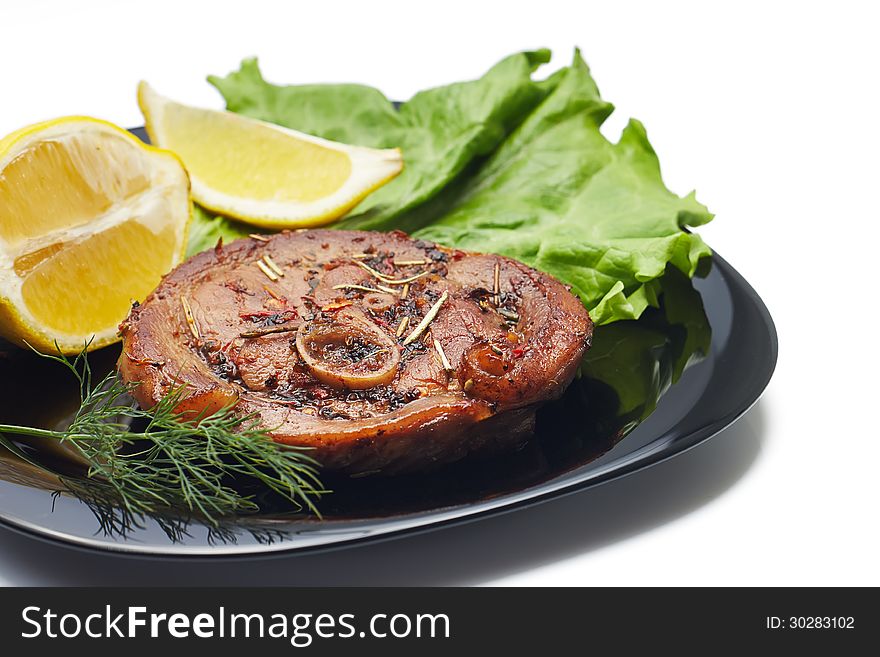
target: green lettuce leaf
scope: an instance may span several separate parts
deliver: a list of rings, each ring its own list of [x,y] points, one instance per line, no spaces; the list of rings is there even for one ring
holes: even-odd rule
[[[599,128],[613,109],[600,95],[579,51],[571,64],[542,81],[532,79],[537,68],[550,59],[548,50],[515,54],[503,60],[479,79],[422,91],[397,109],[377,90],[359,85],[277,86],[264,81],[254,60],[245,60],[240,70],[222,78],[209,78],[225,98],[229,110],[335,140],[373,147],[401,147],[404,156],[405,172],[366,199],[334,228],[385,230],[400,229],[453,247],[504,254],[556,276],[580,296],[597,324],[638,318],[646,308],[658,304],[659,280],[669,264],[690,277],[710,250],[700,238],[686,230],[712,220],[712,214],[690,194],[679,198],[662,183],[658,161],[641,123],[633,119],[615,144],[604,137]],[[243,229],[228,220],[201,214],[196,221],[208,224],[194,229],[193,249],[213,245],[219,235],[230,237]]]
[[[577,55],[549,96],[474,175],[444,214],[416,232],[416,236],[461,248],[496,252],[513,257],[568,283],[583,300],[596,324],[639,317],[647,306],[656,306],[656,282],[670,263],[692,277],[701,258],[711,253],[700,238],[681,229],[706,223],[713,217],[692,195],[681,198],[669,191],[662,182],[658,160],[639,121],[631,121],[616,144],[607,140],[599,130],[603,114],[596,109],[597,91],[584,61]]]
[[[581,362],[579,375],[560,399],[548,403],[539,413],[540,434],[551,438],[529,448],[537,450],[541,462],[555,467],[596,458],[611,448],[653,412],[663,394],[679,379],[686,367],[710,353],[711,331],[700,295],[689,278],[671,265],[657,283],[659,308],[648,308],[638,320],[624,320],[596,327],[593,343]]]
[[[240,70],[222,78],[212,76],[207,79],[224,95],[228,110],[340,142],[378,148],[400,147],[403,152],[406,167],[401,175],[368,197],[351,213],[359,218],[347,226],[352,228],[380,230],[398,228],[393,219],[402,212],[431,198],[462,171],[474,158],[491,153],[499,144],[546,95],[545,85],[533,81],[531,76],[538,66],[550,60],[549,50],[514,54],[499,63],[478,80],[453,84],[420,92],[398,109],[377,90],[365,86],[348,84],[289,86],[277,86],[264,82],[255,60],[244,60]]]
[[[666,273],[657,280],[659,309],[651,308],[637,321],[621,321],[598,327],[595,331],[591,348],[586,352],[579,371],[580,376],[600,382],[610,387],[616,394],[618,402],[617,408],[606,408],[603,412],[613,411],[613,415],[636,423],[651,414],[664,392],[679,379],[688,365],[708,355],[711,342],[711,330],[700,295],[688,278],[674,267],[669,267]]]
[[[193,211],[193,219],[190,229],[186,257],[190,256],[215,246],[220,239],[227,243],[255,232],[262,232],[253,227],[219,215],[196,204]]]

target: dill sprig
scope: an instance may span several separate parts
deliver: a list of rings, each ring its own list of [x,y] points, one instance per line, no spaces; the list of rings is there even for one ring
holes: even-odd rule
[[[240,491],[257,486],[275,492],[297,508],[319,514],[314,502],[324,491],[318,477],[318,464],[304,449],[276,444],[253,416],[239,417],[228,407],[214,413],[195,417],[182,415],[175,410],[186,392],[183,388],[173,390],[148,412],[137,407],[130,395],[132,388],[113,371],[94,385],[85,347],[73,360],[64,355],[38,354],[64,365],[79,381],[80,405],[68,429],[59,430],[0,424],[0,443],[38,467],[51,471],[20,449],[3,434],[57,440],[72,447],[88,464],[85,478],[60,475],[67,489],[90,506],[98,516],[113,524],[142,526],[143,518],[182,513],[198,517],[215,527],[224,516],[259,511],[254,494]],[[111,525],[105,531],[119,530]]]

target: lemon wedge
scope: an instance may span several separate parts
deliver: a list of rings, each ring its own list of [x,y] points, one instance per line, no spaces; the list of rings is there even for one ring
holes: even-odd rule
[[[0,140],[0,335],[19,344],[25,342],[42,351],[55,351],[55,343],[66,354],[78,353],[89,339],[91,350],[117,340],[118,324],[125,318],[133,301],[142,301],[168,271],[183,258],[191,212],[188,176],[176,155],[147,145],[115,125],[88,117],[64,117],[24,128]]]
[[[191,177],[193,197],[198,203],[211,210],[261,227],[273,229],[308,227],[326,224],[344,215],[367,195],[393,178],[402,170],[403,160],[399,149],[380,150],[341,144],[228,112],[195,108],[172,101],[158,94],[144,81],[138,87],[138,99],[151,141],[158,146],[172,150],[181,157]]]

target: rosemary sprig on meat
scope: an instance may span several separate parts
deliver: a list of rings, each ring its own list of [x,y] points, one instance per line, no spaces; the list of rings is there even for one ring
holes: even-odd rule
[[[357,284],[339,284],[333,286],[332,289],[337,290],[356,290],[369,293],[377,293],[381,291],[381,290],[377,288],[373,288]]]
[[[362,262],[355,260],[354,263],[366,271],[372,276],[380,281],[389,285],[402,285],[407,284],[430,274],[430,271],[423,271],[411,276],[401,279],[397,279],[379,272]]]
[[[268,326],[239,333],[239,337],[244,338],[255,338],[267,335],[279,333],[293,332],[297,330],[299,326]]]
[[[406,266],[413,266],[430,264],[432,261],[423,259],[413,260],[398,260],[396,259],[392,261],[394,265],[399,267]]]
[[[267,253],[262,259],[269,269],[279,277],[284,277],[285,275],[284,271],[274,261]]]
[[[196,340],[201,340],[201,336],[189,303],[186,297],[181,297],[181,303],[184,313],[185,318],[191,333]]]
[[[444,291],[440,297],[429,310],[425,316],[412,332],[404,339],[403,344],[405,346],[418,339],[421,335],[434,319],[442,306],[448,298],[448,291]]]
[[[242,492],[255,484],[272,490],[299,509],[318,514],[315,501],[324,491],[318,478],[317,463],[304,449],[275,444],[253,417],[238,417],[228,407],[210,415],[183,415],[176,410],[186,390],[175,390],[147,412],[136,407],[129,395],[132,388],[112,372],[95,385],[84,349],[76,358],[39,354],[65,366],[79,381],[81,404],[67,430],[57,430],[0,424],[0,443],[36,466],[48,470],[16,445],[13,436],[61,441],[74,449],[88,465],[85,477],[60,476],[70,492],[95,508],[119,507],[135,525],[147,516],[168,513],[196,515],[215,527],[223,516],[258,511],[254,493]]]
[[[435,338],[433,340],[433,344],[441,360],[444,371],[449,372],[455,371],[450,363],[440,342]]]
[[[395,332],[396,337],[399,338],[402,336],[408,325],[410,319],[409,316],[404,316],[397,328]]]

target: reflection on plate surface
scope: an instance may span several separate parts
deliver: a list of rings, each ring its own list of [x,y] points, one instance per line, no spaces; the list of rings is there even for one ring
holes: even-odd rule
[[[622,475],[683,450],[722,430],[752,405],[768,382],[776,360],[776,335],[768,313],[748,284],[718,256],[708,276],[690,281],[673,269],[663,278],[659,309],[650,309],[638,320],[598,327],[579,376],[561,399],[546,405],[539,411],[536,436],[518,452],[487,460],[467,460],[428,474],[401,477],[323,478],[333,492],[320,500],[322,520],[291,513],[271,495],[260,496],[261,514],[236,518],[215,528],[187,518],[153,517],[136,523],[113,508],[92,508],[67,494],[57,495],[59,480],[0,450],[0,518],[9,525],[39,535],[93,547],[161,554],[219,554],[317,548],[433,526],[533,502]],[[16,349],[0,349],[0,399],[5,399],[0,422],[52,427],[63,426],[79,403],[75,382],[54,363]],[[39,449],[28,454],[57,471],[76,476],[79,471],[57,450]],[[95,352],[90,359],[96,371],[110,370],[119,347]]]

